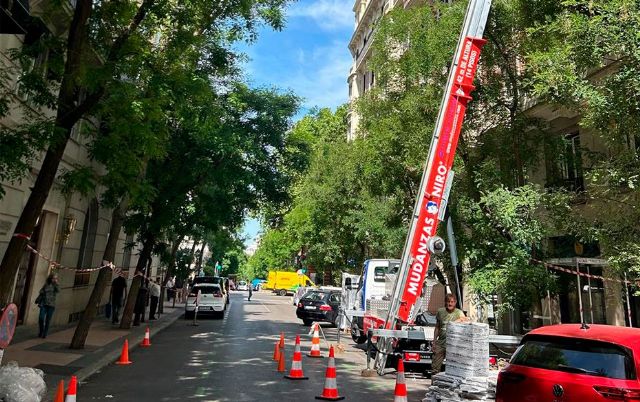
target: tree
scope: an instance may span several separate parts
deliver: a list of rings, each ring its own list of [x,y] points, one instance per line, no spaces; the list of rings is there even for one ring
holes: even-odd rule
[[[250,0],[241,4],[195,3],[173,9],[168,4],[147,0],[141,2],[99,3],[94,4],[92,0],[77,1],[65,46],[66,57],[57,96],[47,96],[47,105],[56,109],[56,116],[53,122],[43,125],[44,132],[39,133],[49,144],[41,169],[0,265],[0,305],[9,302],[19,261],[56,176],[58,168],[73,127],[79,119],[91,112],[103,97],[110,84],[122,79],[121,69],[130,61],[128,56],[150,48],[157,34],[174,33],[165,40],[176,42],[189,38],[195,40],[199,46],[193,47],[205,49],[204,59],[225,63],[229,59],[219,57],[228,53],[219,43],[255,36],[255,25],[264,21],[279,29],[283,23],[281,11],[287,0]],[[36,139],[26,152],[42,146],[42,140]],[[97,64],[95,52],[103,62]]]

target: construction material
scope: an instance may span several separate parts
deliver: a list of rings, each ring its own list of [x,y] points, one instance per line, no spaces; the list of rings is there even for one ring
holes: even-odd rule
[[[455,322],[447,324],[446,355],[446,367],[445,372],[432,375],[432,384],[429,388],[423,402],[461,402],[473,400],[482,401],[493,401],[495,397],[495,386],[497,379],[497,370],[489,371],[489,329],[487,324],[466,322],[462,323]]]
[[[46,393],[46,385],[43,378],[44,374],[42,370],[25,367],[19,367],[16,362],[9,362],[7,365],[0,367],[0,401],[7,402],[40,402]]]

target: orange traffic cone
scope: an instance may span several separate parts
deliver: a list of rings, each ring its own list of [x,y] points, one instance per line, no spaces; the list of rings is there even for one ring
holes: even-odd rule
[[[286,372],[285,363],[285,354],[284,349],[279,352],[279,358],[277,372],[282,373]],[[280,348],[278,345],[278,350],[280,350]]]
[[[275,344],[273,356],[273,360],[275,361],[279,361],[280,349],[280,347],[279,342],[276,342]]]
[[[333,346],[330,346],[329,353],[329,357],[328,366],[326,370],[325,383],[322,395],[314,397],[316,399],[334,401],[341,400],[345,398],[344,396],[339,396],[338,393],[336,379],[336,370],[335,363],[334,350]]]
[[[279,344],[280,350],[283,350],[285,346],[285,343],[284,332],[281,332],[280,337]]]
[[[296,336],[295,347],[291,368],[289,374],[284,377],[286,378],[296,380],[308,380],[308,377],[304,376],[302,368],[302,360],[300,348],[300,335]]]
[[[408,402],[407,395],[407,390],[405,380],[403,359],[401,357],[398,361],[397,372],[397,376],[394,395],[394,402]]]
[[[320,358],[324,357],[321,354],[320,348],[320,344],[319,329],[318,330],[319,324],[315,323],[312,340],[312,346],[310,352],[307,356],[314,358]]]
[[[54,400],[54,402],[64,402],[64,380],[60,380],[56,393]]]
[[[147,347],[151,346],[150,339],[150,331],[148,326],[146,329],[144,338],[141,344],[139,345],[142,347]]]
[[[65,402],[76,402],[77,386],[77,377],[75,376],[71,376],[71,380],[70,380],[66,398],[65,397]]]
[[[119,361],[116,362],[116,364],[121,365],[127,365],[132,363],[133,362],[129,361],[128,348],[128,341],[129,340],[125,339]]]

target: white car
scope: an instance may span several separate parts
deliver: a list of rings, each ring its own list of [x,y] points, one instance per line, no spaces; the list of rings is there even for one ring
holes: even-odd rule
[[[248,285],[246,281],[239,281],[236,289],[239,291],[247,291],[248,289]]]
[[[224,313],[226,309],[226,300],[227,296],[218,284],[204,283],[201,283],[194,285],[189,294],[185,306],[185,318],[193,318],[197,303],[198,307],[198,315],[210,314],[214,314],[220,317],[224,316]]]

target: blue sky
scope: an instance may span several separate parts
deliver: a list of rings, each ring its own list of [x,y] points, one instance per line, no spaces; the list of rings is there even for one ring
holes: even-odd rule
[[[335,107],[348,101],[348,89],[346,81],[352,60],[347,46],[354,29],[353,0],[300,0],[290,6],[286,12],[287,20],[285,28],[279,32],[264,28],[260,30],[258,40],[249,46],[240,47],[249,59],[244,66],[247,81],[253,87],[274,87],[284,90],[290,90],[304,99],[298,119],[313,107]],[[260,230],[260,224],[254,219],[246,221],[243,233],[248,239],[245,244],[253,244]]]

